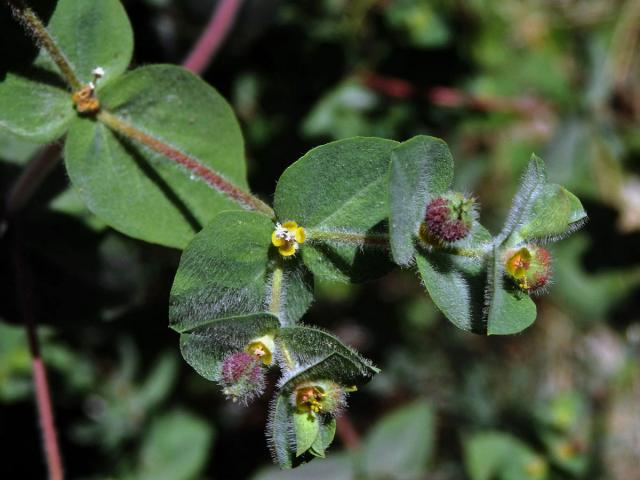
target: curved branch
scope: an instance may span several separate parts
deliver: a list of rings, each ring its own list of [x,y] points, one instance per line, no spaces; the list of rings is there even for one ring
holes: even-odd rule
[[[224,41],[232,26],[239,10],[242,4],[242,0],[221,0],[216,8],[203,32],[195,45],[183,63],[184,67],[200,75],[213,60],[218,50]]]

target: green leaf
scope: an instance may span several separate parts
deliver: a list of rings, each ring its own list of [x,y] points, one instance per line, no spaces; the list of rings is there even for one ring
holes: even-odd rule
[[[561,186],[548,183],[544,163],[539,157],[533,155],[522,180],[520,189],[514,198],[511,208],[503,229],[496,239],[496,244],[500,246],[514,246],[526,240],[556,240],[578,229],[585,223],[587,216],[579,200],[572,194]]]
[[[160,417],[155,420],[146,436],[140,453],[139,466],[135,478],[142,480],[188,480],[201,477],[202,472],[207,463],[213,439],[213,432],[207,421],[186,412],[175,410]]]
[[[221,359],[230,351],[244,348],[252,339],[277,330],[283,324],[292,325],[304,312],[312,300],[312,278],[297,260],[283,261],[271,246],[271,234],[275,225],[266,216],[254,212],[232,211],[221,213],[195,237],[183,253],[170,295],[170,326],[182,334],[181,341],[182,352],[186,360],[204,377],[214,379]],[[283,268],[282,280],[277,305],[273,304],[272,281],[276,268]]]
[[[286,170],[279,180],[275,194],[275,211],[280,221],[294,220],[307,230],[307,240],[302,246],[301,253],[304,261],[314,274],[336,280],[357,282],[377,277],[390,269],[385,251],[387,247],[386,220],[388,216],[388,168],[391,150],[398,142],[376,138],[357,137],[323,145],[310,151]]]
[[[486,322],[488,335],[498,334],[503,335],[518,333],[528,327],[536,320],[536,306],[532,299],[525,293],[506,285],[503,278],[504,274],[502,262],[504,255],[494,247],[494,255],[488,273],[488,283],[486,297],[487,305]]]
[[[93,80],[92,70],[100,65],[106,73],[97,83],[98,91],[125,72],[129,65],[133,50],[133,34],[126,12],[118,0],[102,0],[95,2],[83,0],[59,0],[48,25],[48,29],[79,79],[84,85]],[[37,66],[59,74],[59,70],[46,51],[42,50],[36,62]]]
[[[392,478],[400,480],[406,480],[424,478],[434,446],[435,418],[433,410],[429,403],[421,400],[411,405],[395,411],[378,422],[366,438],[360,456],[359,461],[362,477],[370,480]]]
[[[296,438],[296,457],[299,457],[309,450],[316,441],[320,432],[320,420],[319,416],[312,413],[303,412],[303,413],[297,412],[293,414],[293,422]]]
[[[390,171],[390,238],[393,257],[397,264],[405,266],[412,262],[415,252],[415,238],[424,215],[427,203],[433,198],[446,192],[450,187],[453,180],[453,160],[445,142],[437,138],[426,136],[416,136],[393,149]]]
[[[459,328],[476,333],[486,333],[486,324],[484,316],[487,275],[487,260],[483,254],[491,243],[492,238],[489,232],[476,221],[468,237],[456,243],[458,249],[475,249],[479,252],[477,256],[468,256],[452,254],[445,251],[428,251],[424,249],[419,249],[416,255],[416,264],[423,282],[432,300],[448,319]]]
[[[325,451],[331,444],[335,436],[336,428],[336,419],[332,417],[329,419],[323,419],[323,421],[320,425],[320,429],[319,433],[309,451],[316,457],[325,458]]]
[[[355,480],[354,466],[351,456],[344,453],[332,454],[330,458],[317,460],[300,466],[293,470],[284,471],[276,467],[270,467],[262,469],[251,479],[255,480],[325,480],[329,479],[334,480]]]
[[[292,468],[293,464],[293,454],[296,449],[296,439],[293,430],[293,408],[290,403],[288,393],[280,391],[271,404],[266,434],[273,461],[283,469]]]
[[[69,93],[64,89],[46,84],[23,77],[8,74],[5,79],[0,85],[0,130],[4,130],[21,139],[44,143],[55,140],[64,134],[75,114]]]
[[[581,227],[587,221],[587,216],[578,198],[560,185],[554,184],[547,184],[543,188],[517,232],[519,238],[523,240],[552,240],[559,239]]]
[[[301,372],[296,370],[297,375],[305,376],[309,379],[316,379],[331,378],[335,380],[341,379],[344,385],[349,385],[354,382],[359,383],[366,382],[375,374],[380,371],[356,352],[343,344],[334,336],[317,328],[299,325],[280,329],[277,340],[287,348],[293,361],[300,365],[306,365],[307,369]],[[332,369],[335,371],[322,371],[322,367]],[[318,376],[310,377],[316,371]],[[331,360],[323,364],[322,362],[331,358]],[[317,365],[310,369],[309,365]]]
[[[65,160],[70,179],[92,212],[116,229],[132,237],[172,247],[184,248],[193,235],[222,210],[239,209],[238,205],[170,159],[136,143],[117,136],[104,125],[89,118],[78,118],[72,123],[65,147]],[[100,97],[103,107],[136,128],[197,160],[240,188],[247,190],[243,142],[239,126],[229,106],[217,92],[196,76],[179,67],[158,65],[140,68],[118,79],[101,92]]]
[[[490,480],[494,479],[505,480],[542,480],[548,477],[548,466],[545,460],[516,438],[510,435],[498,432],[484,432],[472,436],[464,440],[464,453],[466,470],[471,480]]]
[[[267,436],[274,461],[283,468],[291,468],[293,464],[293,454],[298,451],[294,430],[294,409],[289,400],[297,385],[306,382],[330,379],[348,386],[366,381],[378,370],[330,335],[309,327],[296,326],[281,329],[277,337],[279,348],[285,345],[296,365],[286,368],[283,377],[279,382],[280,390],[272,406],[267,429]],[[322,453],[331,442],[333,436],[331,424],[327,424],[328,431],[319,431],[323,436],[316,446],[315,454]],[[310,363],[298,363],[306,359]]]

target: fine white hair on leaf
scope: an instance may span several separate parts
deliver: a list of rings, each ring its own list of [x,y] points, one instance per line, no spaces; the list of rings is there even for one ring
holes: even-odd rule
[[[570,223],[566,229],[561,233],[553,235],[549,235],[541,237],[535,237],[528,240],[529,242],[542,245],[548,245],[548,244],[562,240],[579,230],[588,222],[588,217],[585,217],[575,222]]]
[[[496,238],[497,244],[501,244],[518,227],[546,183],[546,175],[544,169],[544,165],[540,159],[534,157],[530,162],[522,177],[520,187],[513,200],[512,205],[502,230]]]
[[[282,466],[287,466],[290,462],[291,452],[295,451],[296,443],[296,438],[294,426],[292,421],[291,408],[283,394],[279,392],[270,403],[268,419],[265,432],[269,449],[274,462]]]

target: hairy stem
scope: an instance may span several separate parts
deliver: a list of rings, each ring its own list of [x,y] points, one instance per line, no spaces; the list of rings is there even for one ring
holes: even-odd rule
[[[61,148],[60,144],[55,143],[47,146],[40,150],[34,155],[10,189],[6,195],[5,208],[5,213],[7,217],[12,217],[21,210],[30,200],[48,175],[57,164],[60,159]]]
[[[198,74],[202,73],[212,61],[221,45],[224,41],[232,26],[239,10],[242,4],[242,0],[221,0],[212,15],[202,34],[193,48],[183,63],[184,67]]]
[[[283,278],[283,269],[281,265],[277,265],[272,274],[271,281],[271,285],[269,297],[269,311],[280,319],[281,307],[282,284]]]
[[[23,25],[28,33],[35,39],[37,45],[46,51],[57,66],[72,90],[76,91],[83,87],[81,83],[67,59],[36,13],[21,0],[6,0],[14,15]]]
[[[138,142],[178,164],[205,182],[215,190],[225,195],[232,200],[246,208],[261,212],[273,219],[275,215],[271,207],[256,197],[234,185],[196,159],[157,139],[147,134],[107,111],[101,110],[96,117],[108,127],[124,137]]]
[[[18,295],[19,308],[25,327],[32,360],[32,364],[36,401],[40,426],[42,430],[43,443],[49,476],[49,480],[62,480],[64,476],[61,456],[55,424],[50,392],[46,372],[46,368],[41,356],[40,348],[33,308],[33,298],[31,281],[25,260],[22,253],[19,226],[15,224],[15,229],[13,233],[13,253],[16,287]]]
[[[347,232],[316,230],[309,229],[308,233],[310,242],[333,242],[381,248],[389,249],[389,236],[383,233],[377,234],[364,234]]]

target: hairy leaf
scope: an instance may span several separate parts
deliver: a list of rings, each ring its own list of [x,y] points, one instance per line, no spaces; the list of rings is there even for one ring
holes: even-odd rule
[[[295,432],[293,426],[293,408],[290,402],[288,394],[281,390],[275,397],[271,405],[266,434],[269,446],[274,462],[282,468],[292,468],[296,442]]]
[[[301,253],[304,261],[314,274],[342,281],[362,281],[384,274],[390,267],[386,250],[388,245],[386,222],[388,215],[388,168],[391,151],[398,142],[376,138],[357,137],[322,145],[310,151],[286,170],[279,180],[275,194],[275,210],[280,221],[294,220],[307,230],[307,241],[302,247]]]
[[[87,1],[83,0],[59,0],[48,25],[48,30],[60,48],[81,82],[85,85],[93,79],[92,70],[100,65],[104,70],[104,76],[96,83],[99,90],[118,77],[128,68],[133,50],[133,34],[126,11],[118,0]],[[35,65],[60,75],[59,70],[46,51],[42,50]]]
[[[23,77],[10,74],[0,84],[0,130],[5,130],[21,139],[45,143],[55,140],[64,134],[75,114],[69,93],[62,88],[43,83]]]
[[[390,238],[393,257],[397,264],[405,266],[411,263],[415,254],[415,239],[424,216],[427,204],[433,198],[446,192],[450,187],[453,180],[453,160],[445,142],[437,138],[426,136],[417,136],[394,147],[390,169]]]
[[[487,260],[484,256],[487,249],[491,249],[491,234],[476,221],[468,238],[458,242],[454,251],[468,250],[469,252],[463,255],[419,248],[416,254],[416,263],[423,282],[432,300],[448,319],[459,328],[476,333],[486,333],[486,322],[484,316],[486,283],[487,279]],[[473,249],[477,252],[475,256],[471,256]]]
[[[354,382],[359,383],[369,380],[371,376],[379,372],[378,369],[352,349],[346,346],[334,336],[317,328],[301,325],[283,328],[278,332],[278,342],[284,345],[295,364],[304,366],[317,365],[326,359],[333,358],[327,365],[336,365],[338,370],[343,368],[344,372],[337,371],[337,377],[333,377],[327,372],[323,372],[318,367],[313,370],[320,375],[312,379],[335,379],[344,378],[346,385]],[[310,372],[296,369],[296,374],[309,376]]]
[[[270,240],[273,224],[266,216],[251,212],[233,211],[221,213],[193,239],[184,252],[172,287],[170,301],[170,326],[182,334],[181,347],[186,360],[202,375],[210,379],[215,378],[220,360],[230,351],[244,348],[251,339],[277,330],[281,325],[295,323],[312,301],[312,285],[310,276],[296,260],[285,263],[279,292],[272,292],[272,278],[276,268],[282,260],[273,254]]]
[[[241,208],[236,203],[174,161],[134,141],[122,138],[101,123],[88,118],[78,118],[72,124],[65,147],[65,159],[70,179],[92,212],[116,229],[132,237],[177,248],[184,248],[190,239],[220,211]],[[115,81],[101,92],[100,99],[104,107],[135,128],[197,160],[204,166],[241,188],[247,190],[243,142],[239,126],[229,106],[217,92],[196,76],[179,67],[158,65],[137,69]]]
[[[520,188],[513,201],[512,206],[502,231],[496,238],[496,245],[512,246],[526,240],[549,239],[554,240],[574,231],[582,226],[586,220],[587,216],[579,200],[575,196],[559,185],[548,183],[544,163],[539,157],[533,155],[522,180]]]

